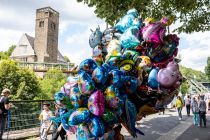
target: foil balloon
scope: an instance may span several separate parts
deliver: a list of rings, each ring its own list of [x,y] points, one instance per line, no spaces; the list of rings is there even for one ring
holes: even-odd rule
[[[107,46],[107,50],[108,54],[107,53],[106,59],[107,59],[111,56],[120,56],[121,54],[121,48],[120,44],[118,40],[111,40]]]
[[[78,77],[78,87],[80,91],[80,93],[85,95],[89,95],[93,92],[95,88],[94,83],[92,80],[90,75],[85,72],[83,72],[79,74]]]
[[[168,60],[168,59],[172,58],[177,55],[178,48],[177,47],[179,43],[179,38],[175,35],[170,34],[165,37],[164,38],[164,45],[161,47],[162,48],[157,51],[159,52],[156,52],[154,57],[153,58],[154,62],[159,62],[164,60]]]
[[[90,125],[89,123],[88,127],[92,135],[96,138],[103,136],[104,132],[105,134],[105,129],[104,125],[102,121],[99,117],[93,117],[90,121]]]
[[[137,71],[135,62],[133,60],[129,59],[124,59],[126,60],[123,60],[119,63],[120,71],[122,71],[124,75],[132,76],[136,76],[137,75]]]
[[[102,65],[102,66],[97,67],[94,71],[92,75],[92,78],[94,82],[98,84],[103,85],[106,83],[108,77],[109,69],[110,68],[106,67],[106,65]]]
[[[174,16],[167,17],[166,16],[162,17],[163,18],[159,21],[161,22],[166,26],[168,26],[172,24],[174,20]]]
[[[78,77],[70,76],[69,76],[66,81],[66,82],[72,84],[70,85],[75,85],[77,83]]]
[[[141,60],[139,64],[139,67],[145,69],[143,70],[147,70],[150,66],[151,67],[152,64],[150,58],[147,56],[139,56],[139,57]]]
[[[117,89],[112,85],[110,86],[106,89],[104,93],[105,93],[105,102],[108,107],[113,108],[115,109],[119,107],[119,102],[120,104],[119,99],[118,97],[117,97],[115,92],[116,92]],[[119,94],[120,93],[117,93],[118,96]]]
[[[55,93],[54,97],[56,105],[60,107],[60,108],[64,108],[69,109],[73,108],[73,107],[70,101],[69,96],[68,96],[64,93],[60,92],[56,92],[58,93]]]
[[[99,46],[98,46],[94,48],[92,57],[95,62],[96,62],[98,66],[101,66],[103,63],[103,59],[102,48]]]
[[[173,61],[174,62],[170,62],[167,66],[166,68],[160,69],[160,70],[157,75],[157,79],[161,86],[165,88],[171,88],[175,86],[177,87],[181,84],[182,76],[180,72],[179,71],[179,67],[177,63]]]
[[[102,117],[102,119],[105,123],[105,126],[111,126],[117,123],[118,121],[118,119],[116,115],[111,111],[107,109],[106,109]]]
[[[156,22],[152,23],[147,25],[148,26],[143,27],[142,31],[142,35],[145,42],[150,42],[154,43],[159,44],[163,43],[163,38],[165,34],[166,30],[165,28],[166,28],[164,24],[161,22]],[[153,46],[156,47],[158,46]]]
[[[125,102],[125,114],[126,115],[122,116],[123,122],[123,126],[124,124],[133,137],[137,137],[137,133],[143,135],[144,135],[144,133],[140,131],[140,130],[135,127],[135,123],[137,118],[136,119],[137,114],[135,106],[130,100],[126,99]]]
[[[67,80],[68,82],[63,85],[65,86],[61,87],[61,90],[59,90],[69,96],[71,92],[71,88],[75,86],[76,85],[78,81],[78,77],[68,77]]]
[[[82,61],[79,66],[79,72],[77,73],[81,73],[85,71],[86,72],[90,74],[92,74],[92,73],[97,66],[96,62],[92,59],[87,59],[83,61]]]
[[[150,72],[148,78],[148,86],[153,89],[158,89],[159,85],[159,82],[157,80],[157,76],[159,69],[157,68],[153,68]]]
[[[85,123],[89,121],[90,117],[90,111],[86,108],[80,108],[78,109],[71,114],[69,118],[69,123],[71,126],[78,125],[82,123]]]
[[[103,93],[100,91],[98,90],[96,91],[89,97],[88,102],[88,107],[91,113],[97,116],[102,116],[104,112],[105,105],[105,101]]]
[[[99,26],[98,29],[97,27],[95,31],[90,30],[92,31],[92,33],[89,38],[89,44],[91,48],[95,48],[97,45],[101,44],[101,40],[103,35],[102,32],[101,33]]]
[[[119,56],[110,56],[107,60],[106,58],[106,62],[111,68],[112,69],[118,69],[118,64],[121,60],[121,57]]]
[[[141,19],[138,19],[138,13],[136,9],[130,9],[127,13],[127,15],[126,15],[121,19],[120,20],[114,27],[115,29],[121,31],[122,33],[126,32],[124,31],[130,27],[135,26],[139,27],[143,24],[142,23]]]
[[[118,32],[113,28],[112,27],[110,28],[105,29],[105,31],[103,33],[102,42],[101,42],[103,46],[106,46],[111,40],[115,39],[119,40],[119,39],[122,34]]]
[[[77,131],[76,136],[77,140],[88,140],[92,138],[92,135],[89,130],[87,126],[83,124],[81,124],[77,126]]]
[[[139,39],[138,40],[139,32],[139,28],[135,26],[131,26],[133,27],[128,28],[122,35],[120,38],[120,43],[123,48],[130,48],[132,49],[139,45],[141,43]]]
[[[135,77],[131,76],[126,76],[125,78],[124,89],[125,87],[125,92],[128,94],[134,93],[136,90],[138,85],[138,81]]]
[[[75,107],[73,108],[77,108],[76,109],[82,106],[83,103],[84,105],[85,96],[84,95],[80,93],[80,91],[78,87],[72,87],[70,96],[71,104]]]
[[[123,86],[124,78],[123,72],[119,70],[116,69],[109,72],[110,81],[110,85],[111,84],[115,87],[119,88]]]

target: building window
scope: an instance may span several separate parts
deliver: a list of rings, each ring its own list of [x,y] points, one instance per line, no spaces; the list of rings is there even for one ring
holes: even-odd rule
[[[56,28],[56,24],[52,22],[51,25],[51,29],[55,30]]]
[[[27,57],[24,57],[20,58],[20,61],[25,62],[27,62]]]
[[[40,21],[39,23],[39,27],[44,27],[44,21]]]

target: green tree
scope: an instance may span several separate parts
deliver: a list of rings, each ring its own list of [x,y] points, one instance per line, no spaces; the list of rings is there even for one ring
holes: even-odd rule
[[[4,90],[2,89],[4,88],[8,88],[10,89],[12,94],[11,95],[12,99],[29,100],[31,100],[35,98],[40,92],[40,90],[38,80],[34,73],[31,71],[27,69],[19,69],[15,61],[9,60],[1,60],[0,65],[0,91]]]
[[[181,22],[180,26],[175,29],[179,32],[183,32],[190,33],[196,31],[196,32],[201,31],[209,31],[210,29],[210,14],[209,10],[210,2],[209,0],[155,0],[157,1],[151,0],[100,0],[77,0],[78,2],[82,2],[86,4],[90,7],[94,7],[96,8],[94,12],[99,18],[105,19],[105,21],[111,25],[113,25],[115,21],[124,15],[127,11],[128,10],[132,8],[136,8],[140,13],[143,18],[148,17],[152,17],[156,19],[160,19],[163,15],[168,16],[175,16],[175,21],[179,21]]]
[[[70,62],[70,60],[68,56],[64,56],[64,60],[67,62]]]
[[[192,79],[194,79],[199,82],[204,82],[208,81],[207,76],[206,74],[200,71],[194,70],[190,68],[187,68],[183,66],[180,66],[180,70],[183,76],[189,80]],[[185,94],[187,93],[190,86],[187,81],[186,81],[182,83],[181,88],[181,93]]]
[[[205,72],[208,77],[209,82],[210,80],[210,57],[208,57],[207,62],[207,66],[205,68]]]
[[[14,45],[12,45],[12,47],[11,45],[7,51],[1,51],[0,54],[0,60],[3,59],[9,59],[10,56],[16,46]]]
[[[41,98],[53,99],[55,93],[58,92],[65,82],[65,76],[62,72],[61,70],[54,69],[50,69],[45,75],[43,79],[40,79],[40,83],[42,92],[42,96]]]
[[[194,79],[199,82],[207,82],[208,80],[207,75],[204,73],[200,71],[194,70],[190,68],[187,68],[183,66],[180,66],[180,70],[183,76],[184,76],[188,79]]]

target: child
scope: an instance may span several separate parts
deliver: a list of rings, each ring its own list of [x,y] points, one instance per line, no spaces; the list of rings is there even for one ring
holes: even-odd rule
[[[47,134],[49,129],[51,125],[50,118],[51,116],[52,118],[53,114],[51,110],[49,110],[50,104],[46,102],[44,102],[43,105],[43,109],[39,117],[39,118],[42,122],[40,129],[40,136],[41,140],[47,140]]]

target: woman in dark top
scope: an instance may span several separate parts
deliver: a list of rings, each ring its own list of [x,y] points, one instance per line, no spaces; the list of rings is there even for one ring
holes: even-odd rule
[[[4,89],[1,94],[0,99],[0,140],[2,140],[3,133],[5,128],[5,124],[8,113],[9,108],[10,110],[11,104],[10,105],[8,97],[10,94],[10,90],[8,89]]]

